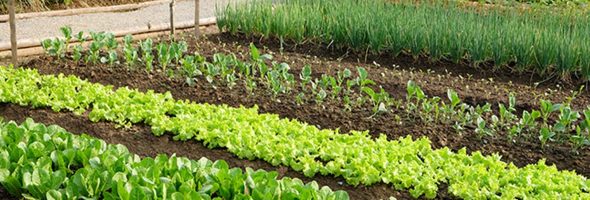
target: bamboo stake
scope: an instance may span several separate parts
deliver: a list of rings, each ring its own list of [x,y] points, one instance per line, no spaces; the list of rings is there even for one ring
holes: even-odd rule
[[[12,63],[15,67],[16,66],[18,65],[17,50],[17,42],[16,33],[15,4],[15,0],[9,0],[9,22],[11,38],[12,59]]]
[[[175,0],[172,0],[170,4],[170,21],[171,35],[173,36],[175,33],[174,15]]]
[[[194,15],[195,21],[195,28],[194,33],[196,38],[197,36],[197,39],[200,35],[199,23],[200,21],[200,0],[195,0],[195,17]]]

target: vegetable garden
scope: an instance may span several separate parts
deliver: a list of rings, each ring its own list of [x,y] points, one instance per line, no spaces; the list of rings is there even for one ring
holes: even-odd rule
[[[20,67],[0,66],[0,151],[0,180],[2,197],[41,199],[364,199],[590,199],[590,123],[590,97],[585,87],[590,67],[586,54],[590,44],[584,33],[589,31],[587,14],[581,10],[557,14],[549,8],[563,3],[544,3],[542,9],[520,11],[503,4],[499,7],[464,7],[460,2],[370,1],[322,1],[290,0],[278,4],[256,1],[218,11],[218,27],[208,27],[204,36],[197,38],[183,32],[167,37],[136,40],[130,35],[120,39],[106,32],[75,33],[68,26],[61,29],[63,36],[41,42],[46,55],[29,59]]]

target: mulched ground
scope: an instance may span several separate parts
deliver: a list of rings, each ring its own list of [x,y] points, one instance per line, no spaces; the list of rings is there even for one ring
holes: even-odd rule
[[[392,140],[408,134],[417,137],[427,136],[432,141],[435,148],[446,146],[455,150],[465,147],[470,151],[481,151],[486,154],[499,153],[504,161],[513,162],[519,166],[534,163],[545,157],[549,164],[556,164],[559,169],[575,170],[582,175],[590,176],[589,148],[581,149],[578,154],[571,152],[571,148],[564,144],[553,143],[547,147],[543,147],[537,142],[520,138],[515,141],[509,141],[505,136],[487,137],[481,140],[476,137],[471,129],[459,135],[450,127],[433,124],[425,124],[407,119],[402,119],[402,124],[396,123],[392,114],[369,118],[372,114],[370,108],[356,109],[351,112],[344,112],[339,102],[330,102],[320,105],[311,103],[298,106],[292,96],[279,96],[280,102],[272,100],[268,91],[261,89],[255,90],[252,95],[240,84],[231,89],[224,87],[214,87],[202,80],[192,87],[185,84],[183,80],[170,79],[162,74],[154,73],[148,74],[140,70],[130,70],[124,67],[112,67],[97,65],[80,65],[70,62],[55,62],[48,58],[32,59],[26,66],[39,69],[43,74],[72,74],[92,81],[119,87],[126,86],[143,90],[153,89],[158,92],[170,91],[178,99],[188,99],[200,103],[225,104],[236,106],[242,105],[247,106],[259,105],[261,112],[278,114],[282,117],[293,118],[324,128],[340,128],[344,134],[350,130],[370,130],[371,134],[384,133]],[[519,109],[529,109],[536,106],[536,98],[543,96],[561,102],[575,86],[571,85],[564,86],[559,90],[547,83],[536,88],[528,86],[541,78],[484,69],[475,70],[467,65],[457,65],[449,63],[431,63],[426,60],[401,57],[397,59],[392,59],[386,56],[368,56],[365,63],[365,56],[340,50],[327,49],[314,45],[285,46],[281,54],[279,42],[271,40],[262,40],[225,34],[209,34],[207,40],[195,41],[187,37],[193,49],[206,56],[221,52],[231,52],[248,57],[248,43],[255,42],[258,47],[268,46],[263,52],[274,52],[275,60],[289,63],[294,72],[298,73],[304,64],[311,64],[314,68],[314,76],[318,76],[322,73],[334,73],[339,69],[361,66],[366,67],[374,80],[397,98],[404,98],[406,82],[410,79],[418,83],[428,94],[445,97],[447,88],[453,88],[470,104],[506,102],[509,91],[518,92]],[[33,110],[11,105],[1,105],[0,114],[7,119],[22,120],[28,116],[40,122],[60,125],[74,133],[85,132],[113,143],[120,143],[128,146],[132,152],[146,156],[152,156],[158,153],[172,153],[193,158],[207,157],[211,159],[223,159],[237,167],[250,167],[277,170],[283,175],[295,177],[303,177],[300,173],[294,172],[284,167],[273,167],[262,161],[246,161],[238,159],[222,149],[209,150],[196,142],[174,142],[169,137],[157,138],[151,135],[148,127],[140,125],[128,130],[117,129],[110,123],[92,123],[84,117],[79,117],[69,113],[54,113],[48,110]],[[334,189],[343,189],[348,191],[353,199],[382,199],[392,195],[404,199],[409,197],[407,193],[394,191],[391,187],[383,185],[357,188],[340,184],[343,180],[331,177],[314,177],[315,180]],[[585,92],[572,103],[577,107],[585,107],[590,99],[589,92]],[[450,198],[442,188],[439,197],[443,199]],[[495,81],[489,81],[487,77],[494,77]],[[478,72],[469,78],[468,73]],[[421,66],[412,70],[412,66]],[[393,63],[399,66],[393,68]]]

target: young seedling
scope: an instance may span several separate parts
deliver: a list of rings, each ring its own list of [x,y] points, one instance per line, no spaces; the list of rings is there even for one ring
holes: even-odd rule
[[[554,104],[550,101],[544,100],[540,100],[540,112],[542,120],[543,120],[543,124],[547,124],[548,122],[548,120],[551,114],[552,113],[557,111],[560,110],[563,105],[561,104]]]
[[[347,95],[345,96],[344,96],[342,100],[343,100],[344,106],[344,110],[349,111],[349,112],[352,111],[352,103],[350,98],[351,97]]]
[[[248,89],[249,94],[252,94],[253,90],[257,87],[257,84],[255,80],[254,80],[250,77],[246,77],[245,83],[246,87],[247,91]]]
[[[588,132],[587,130],[583,130],[581,127],[577,126],[576,129],[576,134],[571,136],[570,138],[570,142],[572,143],[574,152],[579,153],[578,150],[579,149],[585,146],[589,146],[590,144],[590,137],[588,136]]]
[[[153,69],[153,65],[154,57],[152,53],[153,47],[153,41],[149,38],[144,41],[140,43],[140,45],[142,53],[142,59],[145,65],[146,69],[147,72],[151,72]]]
[[[491,136],[493,135],[491,130],[487,128],[486,123],[486,121],[481,117],[477,117],[476,122],[476,126],[475,133],[477,134],[479,139],[482,139],[484,135],[485,136]]]
[[[341,85],[337,84],[339,83],[337,79],[338,78],[336,78],[332,76],[328,76],[329,86],[330,84],[331,90],[331,98],[333,99],[337,99],[342,91],[342,89]]]
[[[126,35],[123,40],[124,42],[123,53],[124,51],[125,60],[128,67],[133,67],[138,59],[138,53],[136,48],[134,47],[133,46],[132,41],[133,39],[131,35]]]
[[[162,68],[162,71],[166,72],[167,67],[170,63],[171,61],[170,52],[170,48],[167,44],[163,43],[159,43],[157,46],[157,51],[158,61]]]
[[[101,57],[100,60],[103,63],[107,63],[112,66],[113,65],[116,63],[118,63],[118,56],[116,50],[108,50],[106,57]]]
[[[205,71],[206,73],[206,80],[211,84],[213,84],[214,80],[214,78],[220,75],[220,71],[221,71],[219,66],[211,63],[207,63],[207,61],[204,65],[206,69]]]
[[[454,90],[450,89],[447,90],[447,95],[448,101],[451,103],[447,104],[443,102],[440,106],[440,111],[441,111],[444,118],[443,123],[447,123],[455,121],[457,113],[456,109],[458,108],[461,103],[461,100],[458,95]]]
[[[49,39],[42,41],[42,46],[46,53],[51,56],[57,57],[61,59],[65,57],[65,41],[58,38],[57,38],[53,40]]]
[[[90,43],[89,50],[89,54],[87,57],[86,61],[87,63],[90,62],[94,64],[95,64],[99,61],[100,57],[100,51],[101,47],[100,42],[94,41]]]
[[[85,43],[83,42],[86,42],[86,36],[85,38],[84,33],[85,32],[81,31],[76,34],[76,38],[81,45]]]
[[[114,34],[110,33],[106,33],[105,35],[104,33],[104,44],[107,52],[106,57],[101,57],[101,62],[104,63],[109,63],[111,66],[118,62],[118,58],[117,53],[116,51],[118,47],[118,43],[115,38]]]
[[[540,140],[542,145],[545,146],[545,144],[549,141],[553,141],[556,134],[552,129],[550,126],[548,127],[542,127],[540,130],[539,140]]]
[[[307,86],[311,81],[312,77],[311,79],[312,70],[311,66],[308,64],[303,67],[299,76],[301,82],[300,84],[302,91],[305,91]]]
[[[296,97],[296,101],[297,105],[302,105],[304,103],[305,95],[303,92],[300,92]]]
[[[82,58],[82,53],[84,50],[83,45],[86,40],[85,35],[84,37],[84,32],[78,32],[78,34],[76,34],[76,39],[78,40],[79,44],[75,46],[74,46],[73,50],[72,57],[75,62],[79,62]]]
[[[116,40],[115,37],[116,36],[112,33],[106,33],[104,36],[105,46],[107,51],[112,51],[117,49],[119,44]]]
[[[438,97],[434,97],[429,99],[425,99],[422,103],[421,109],[419,114],[421,119],[426,122],[434,122],[439,120],[440,110],[440,103],[441,99]]]
[[[111,33],[108,33],[104,35],[104,42],[106,49],[107,53],[107,57],[101,57],[100,60],[103,63],[109,63],[111,66],[118,62],[117,49],[118,46],[119,48],[119,44],[115,38],[115,35]]]
[[[366,69],[362,67],[358,67],[357,70],[358,71],[357,84],[362,88],[371,85],[375,85],[376,83],[368,78],[368,73]]]
[[[272,60],[273,56],[269,54],[265,54],[261,55],[259,50],[258,49],[255,45],[251,43],[250,45],[250,49],[251,59],[253,62],[255,67],[257,67],[259,71],[261,79],[265,79],[265,77],[269,69],[270,68],[266,65],[265,60]]]
[[[193,86],[195,85],[196,77],[202,75],[202,73],[198,68],[196,61],[197,60],[195,56],[186,56],[181,60],[182,66],[182,73],[185,77],[185,81],[189,86]]]
[[[368,95],[370,99],[373,104],[373,116],[374,116],[381,113],[388,112],[387,105],[390,100],[389,93],[385,92],[383,88],[381,86],[380,88],[380,92],[376,93],[374,90],[369,87],[363,87],[361,90],[366,94]]]
[[[69,45],[73,36],[71,27],[67,26],[63,26],[65,27],[61,27],[60,30],[65,39],[65,43],[64,52],[67,52],[69,47]]]
[[[273,98],[275,98],[277,97],[279,93],[284,93],[285,89],[285,88],[282,83],[281,78],[280,72],[277,70],[273,69],[269,71],[267,76],[267,83],[268,83],[270,87],[272,92]]]
[[[575,122],[580,118],[580,114],[576,111],[572,110],[569,106],[565,106],[560,109],[560,114],[559,114],[557,123],[553,126],[553,131],[554,131],[559,134],[564,133],[568,133],[571,129],[571,125]]]
[[[324,103],[325,98],[327,97],[327,93],[324,89],[320,89],[318,93],[317,91],[316,99],[318,103],[319,101],[320,105],[323,101]]]
[[[519,122],[519,125],[523,128],[527,130],[535,130],[537,127],[537,119],[541,117],[541,113],[539,111],[535,110],[534,110],[530,112],[525,110],[522,114],[522,117]]]
[[[75,62],[79,62],[82,58],[82,54],[83,48],[81,45],[78,45],[74,46],[73,50],[72,57]]]
[[[226,73],[225,78],[228,88],[232,89],[236,84],[237,76],[236,78],[235,72],[232,72],[227,74]]]
[[[577,152],[577,150],[584,146],[590,146],[590,107],[588,107],[582,111],[583,115],[584,115],[580,123],[576,127],[576,134],[571,136],[570,139],[573,145],[573,150]]]
[[[180,63],[180,61],[187,49],[186,44],[185,42],[181,42],[179,43],[172,41],[169,46],[169,52],[172,64],[176,64]]]
[[[408,81],[406,90],[407,92],[406,99],[407,101],[411,101],[414,100],[419,102],[426,98],[426,96],[422,89],[414,82],[410,80],[411,81]]]
[[[100,56],[100,52],[101,50],[105,45],[104,41],[106,36],[103,32],[98,32],[100,33],[94,32],[90,32],[90,33],[92,40],[89,47],[89,54],[86,60],[87,64],[89,62],[96,64],[99,60],[103,59]]]
[[[283,85],[284,90],[281,92],[285,93],[289,93],[295,82],[295,77],[293,74],[289,73],[290,67],[287,63],[281,63],[278,65],[273,66],[276,68],[277,68],[278,74],[279,72],[281,82],[283,82],[284,86]]]
[[[337,96],[344,91],[345,96],[350,95],[350,91],[345,91],[345,89],[343,86],[346,80],[352,76],[352,72],[348,69],[346,69],[342,71],[338,71],[335,80],[330,80],[332,81],[333,95],[334,97]]]
[[[321,87],[321,80],[320,82],[317,78],[310,82],[311,83],[312,93],[315,97],[316,102],[320,104],[323,103],[323,102],[327,95],[326,91]]]

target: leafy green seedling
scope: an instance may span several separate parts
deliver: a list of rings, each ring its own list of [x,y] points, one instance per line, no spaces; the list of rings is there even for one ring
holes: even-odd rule
[[[67,52],[69,47],[69,45],[73,36],[72,33],[72,28],[68,26],[63,26],[65,27],[61,27],[60,30],[65,39],[65,46],[64,51]]]
[[[137,49],[135,47],[134,48],[132,43],[133,39],[131,35],[126,35],[123,40],[124,42],[124,44],[123,51],[126,63],[128,67],[133,67],[138,59],[139,56],[138,53]]]
[[[188,85],[193,86],[195,83],[197,75],[198,76],[202,75],[202,73],[199,69],[197,65],[196,60],[197,60],[195,56],[186,56],[181,60],[182,66],[182,71],[185,77],[185,81]]]
[[[145,65],[146,69],[147,72],[151,72],[153,69],[153,65],[154,57],[152,53],[153,47],[153,41],[149,38],[140,43],[141,50],[142,52],[142,59]]]
[[[75,62],[79,62],[82,58],[82,54],[83,48],[81,45],[78,45],[74,46],[73,50],[72,57]]]
[[[157,45],[157,55],[159,64],[160,64],[163,71],[166,71],[167,67],[170,63],[171,61],[170,48],[167,44],[163,43],[161,43]]]

